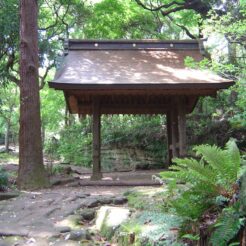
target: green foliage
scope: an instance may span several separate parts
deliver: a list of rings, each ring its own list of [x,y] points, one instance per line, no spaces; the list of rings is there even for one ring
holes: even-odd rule
[[[239,202],[241,206],[241,211],[244,211],[246,214],[246,171],[244,168],[244,171],[241,176],[240,181],[241,185],[240,183],[239,201]]]
[[[85,20],[84,26],[83,33],[80,33],[80,37],[102,39],[117,39],[124,38],[131,39],[154,38],[163,38],[168,36],[172,31],[169,25],[165,25],[166,31],[162,30],[163,24],[160,20],[160,16],[154,15],[150,12],[140,8],[137,4],[130,0],[104,0],[94,4],[90,9],[90,14]],[[75,34],[77,37],[79,36]]]
[[[222,213],[219,217],[217,221],[214,226],[215,228],[214,232],[212,234],[210,239],[210,243],[214,246],[227,246],[229,242],[233,239],[240,229],[241,227],[245,225],[245,217],[241,217],[243,216],[242,211],[241,213],[239,209],[241,204],[237,203],[233,206],[228,208],[223,209]]]
[[[61,174],[65,172],[63,171],[67,168],[66,167],[62,165],[57,164],[52,166],[51,174]]]
[[[0,85],[9,81],[10,75],[14,75],[17,76],[17,73],[13,71],[10,74],[9,72],[6,68],[6,64],[10,61],[9,57],[11,57],[11,59],[15,60],[15,56],[12,55],[16,52],[17,52],[18,48],[17,44],[19,41],[19,18],[18,9],[19,5],[17,0],[13,0],[5,1],[1,0],[0,3],[0,34],[1,32],[0,39]],[[13,67],[16,68],[16,66]]]
[[[127,192],[123,195],[127,196],[128,202],[128,206],[139,210],[158,211],[162,211],[162,205],[163,199],[166,200],[163,197],[165,193],[162,189],[158,188],[149,188],[149,190],[146,186],[145,189],[134,189]]]
[[[132,158],[135,160],[127,151],[138,149],[140,151],[149,158],[155,160],[157,164],[162,163],[164,158],[166,149],[163,145],[165,133],[164,127],[164,118],[161,116],[157,116],[152,118],[145,116],[138,116],[134,117],[129,115],[124,116],[121,115],[117,116],[102,116],[102,127],[101,131],[102,137],[102,149],[126,149],[126,166],[132,164]],[[58,116],[49,116],[56,107],[58,112],[60,110],[60,106],[54,107],[53,103],[49,103],[43,107],[43,119],[46,119],[43,123],[48,132],[53,131],[57,129],[57,135],[46,134],[45,151],[46,154],[53,159],[59,158],[66,162],[72,163],[85,166],[90,167],[92,160],[92,145],[91,118],[89,117],[81,121],[75,119],[72,125],[64,127]],[[113,169],[112,163],[113,153],[107,152],[104,156],[104,151],[102,154],[102,164],[104,169],[111,170]],[[62,128],[60,133],[58,128]],[[56,97],[54,100],[58,100]]]
[[[199,235],[187,234],[186,234],[182,236],[182,238],[187,239],[189,239],[193,241],[198,241],[200,239]]]
[[[6,153],[0,153],[0,164],[9,164],[7,163],[17,164],[18,162],[18,155],[15,153],[10,152],[8,153],[4,152]]]
[[[8,176],[7,172],[0,167],[0,191],[6,188],[8,184]]]
[[[176,213],[186,219],[187,223],[190,222],[195,221],[199,219],[203,213],[205,211],[210,207],[213,205],[213,200],[208,196],[199,193],[198,191],[191,190],[189,191],[183,192],[181,196],[178,198],[170,202],[171,206],[175,209],[175,213]]]
[[[154,117],[144,116],[121,115],[117,116],[109,117],[107,116],[102,118],[102,137],[103,144],[108,145],[113,145],[121,147],[121,146],[130,147],[130,148],[135,147],[141,149],[145,151],[151,156],[156,159],[163,160],[165,155],[166,149],[164,135],[165,137],[165,127],[164,129],[165,122],[165,118],[162,116],[158,116]]]
[[[246,110],[245,112],[246,104],[246,79],[244,78],[237,83],[237,84],[235,88],[235,92],[237,93],[237,99],[235,103],[235,106],[233,110],[234,113],[230,120],[230,122],[234,128],[240,128],[245,129],[246,127],[246,120],[245,122],[246,116]]]
[[[69,162],[77,165],[81,165],[86,167],[90,167],[91,165],[91,149],[92,137],[91,133],[90,133],[86,131],[86,126],[81,123],[77,123],[79,124],[74,124],[63,129],[60,134],[59,145],[57,151],[64,161],[65,162]]]
[[[19,92],[18,88],[14,85],[13,84],[9,84],[2,87],[0,87],[0,134],[6,132],[6,128],[9,127],[9,131],[14,135],[16,135],[18,131],[19,111]]]
[[[42,126],[43,130],[47,132],[47,133],[54,132],[62,128],[63,124],[64,124],[65,112],[65,105],[64,96],[62,92],[49,89],[47,85],[40,91],[41,99],[41,112]]]
[[[172,202],[172,205],[178,214],[189,219],[198,219],[203,213],[207,209],[216,203],[216,197],[221,195],[228,198],[231,198],[234,192],[234,185],[237,180],[241,162],[240,158],[240,154],[235,142],[231,140],[227,144],[225,150],[215,146],[206,145],[202,145],[194,147],[197,157],[200,157],[200,161],[192,158],[174,159],[175,165],[171,166],[171,170],[167,172],[162,172],[161,175],[163,179],[173,179],[177,182],[181,182],[186,183],[188,188],[182,191],[179,197]]]
[[[151,211],[143,211],[137,214],[135,218],[123,225],[123,231],[130,232],[135,232],[137,241],[141,245],[153,245],[162,246],[175,245],[177,238],[172,235],[171,228],[178,228],[181,223],[181,219],[180,219],[173,215],[162,213],[155,212]],[[164,240],[160,240],[164,234],[166,236]]]

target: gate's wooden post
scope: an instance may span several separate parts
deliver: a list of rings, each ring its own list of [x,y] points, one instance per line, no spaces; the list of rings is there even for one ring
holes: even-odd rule
[[[167,148],[168,156],[167,161],[168,159],[168,165],[172,164],[171,163],[172,157],[173,159],[172,143],[172,130],[171,117],[171,113],[169,110],[166,115],[167,137]]]
[[[186,121],[185,102],[184,98],[180,98],[180,99],[178,102],[178,121],[179,139],[179,153],[180,157],[184,157],[187,153],[186,152]]]
[[[102,176],[101,169],[101,154],[100,156],[101,148],[101,142],[100,133],[101,123],[100,119],[101,117],[100,108],[100,104],[99,100],[94,100],[93,103],[93,127],[93,164],[91,180],[101,180]]]
[[[172,154],[173,158],[178,157],[179,155],[179,153],[178,148],[179,150],[178,141],[179,141],[178,136],[179,138],[178,129],[178,119],[177,104],[176,100],[173,99],[172,102],[171,117],[171,121],[172,143]]]

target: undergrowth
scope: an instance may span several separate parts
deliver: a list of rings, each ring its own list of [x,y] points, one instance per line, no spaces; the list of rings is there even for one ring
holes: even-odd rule
[[[141,245],[145,245],[153,246],[151,245],[161,246],[178,245],[177,240],[177,229],[181,223],[181,219],[174,215],[159,212],[151,211],[145,211],[140,212],[136,215],[134,219],[132,219],[128,222],[122,225],[121,230],[122,232],[126,232],[128,234],[135,234],[135,246]]]
[[[6,188],[8,184],[8,176],[7,172],[0,167],[0,191],[4,191]]]
[[[128,199],[128,206],[135,209],[141,210],[160,211],[162,210],[162,206],[164,194],[164,190],[157,188],[149,188],[151,189],[146,188],[144,189],[137,189],[129,191],[128,191],[123,195],[126,195]]]
[[[238,201],[240,187],[239,184],[239,178],[241,167],[241,160],[239,151],[234,141],[230,140],[226,145],[225,150],[214,145],[202,145],[194,147],[196,155],[196,159],[192,158],[187,158],[181,159],[177,158],[173,160],[175,164],[171,166],[170,170],[166,172],[162,172],[161,175],[165,182],[169,182],[169,191],[172,195],[169,202],[170,207],[177,215],[182,217],[184,221],[181,234],[191,241],[203,240],[204,235],[200,237],[201,231],[201,223],[204,226],[202,234],[204,234],[211,238],[210,243],[214,246],[227,246],[236,237],[240,229],[245,224],[245,210],[241,209],[242,205],[240,198]],[[181,182],[185,184],[181,189],[176,184]]]

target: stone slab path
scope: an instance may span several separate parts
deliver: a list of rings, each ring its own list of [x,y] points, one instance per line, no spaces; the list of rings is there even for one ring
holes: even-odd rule
[[[6,200],[0,202],[0,246],[5,245],[62,245],[62,240],[58,240],[57,244],[54,244],[47,240],[51,237],[64,239],[62,232],[67,230],[63,227],[62,227],[60,222],[79,209],[87,208],[91,208],[105,204],[123,201],[122,193],[128,189],[127,187],[98,187],[81,187],[77,188],[61,187],[33,192],[22,192],[19,197]],[[5,238],[7,236],[20,236],[26,238],[23,243],[11,244],[7,244]],[[64,245],[75,245],[74,242],[70,242],[66,241]]]
[[[96,234],[87,236],[87,231],[95,221],[84,221],[78,216],[87,209],[98,210],[101,206],[111,204],[115,206],[120,206],[126,202],[126,199],[122,196],[125,191],[129,190],[129,186],[114,186],[116,182],[133,182],[139,185],[146,182],[153,183],[158,185],[158,180],[153,180],[153,176],[160,171],[158,170],[124,172],[104,173],[104,182],[108,182],[108,186],[95,186],[96,184],[92,186],[84,186],[82,182],[89,182],[90,174],[83,173],[81,170],[77,170],[78,176],[75,182],[53,186],[52,189],[41,190],[36,192],[21,192],[20,196],[7,200],[0,201],[0,246],[26,246],[30,245],[41,246],[48,246],[53,245],[57,246],[82,245],[90,245],[94,246],[97,245],[110,246],[110,244]],[[71,221],[68,223],[66,222],[74,217],[81,224],[70,228]],[[84,244],[75,240],[70,240],[71,235],[75,236],[79,233],[79,238],[84,237]],[[77,232],[78,228],[81,231]]]

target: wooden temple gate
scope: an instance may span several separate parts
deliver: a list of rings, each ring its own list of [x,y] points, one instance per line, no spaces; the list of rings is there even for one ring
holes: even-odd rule
[[[102,114],[165,114],[167,121],[168,155],[169,163],[173,157],[181,157],[186,155],[186,114],[192,112],[200,96],[216,96],[217,91],[228,87],[234,83],[207,71],[203,71],[185,68],[184,59],[189,56],[198,61],[202,59],[203,47],[201,41],[192,40],[186,41],[127,40],[110,41],[88,40],[69,40],[65,47],[65,58],[53,81],[49,83],[50,87],[63,91],[70,113],[93,116],[93,169],[92,180],[98,180],[102,178],[100,148],[101,150],[100,127],[100,119]]]

